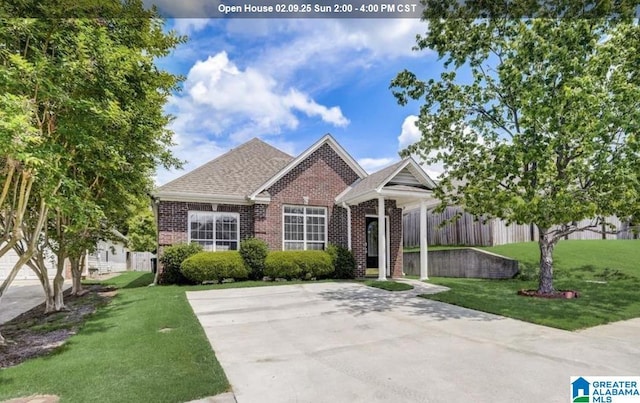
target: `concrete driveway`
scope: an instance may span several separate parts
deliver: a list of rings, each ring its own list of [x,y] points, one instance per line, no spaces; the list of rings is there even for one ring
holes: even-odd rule
[[[15,280],[9,287],[0,301],[0,325],[7,322],[23,313],[28,311],[45,302],[44,290],[39,280]],[[71,280],[66,280],[63,286],[65,290],[71,287]]]
[[[578,332],[569,332],[548,328],[415,297],[417,292],[392,293],[352,283],[311,283],[300,285],[188,292],[187,296],[204,329],[216,355],[224,369],[239,403],[270,402],[533,402],[570,402],[569,377],[576,375],[640,375],[640,320],[627,321]]]

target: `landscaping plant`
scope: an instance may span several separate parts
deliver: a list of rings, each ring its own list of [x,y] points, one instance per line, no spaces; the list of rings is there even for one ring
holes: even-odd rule
[[[194,283],[213,282],[221,283],[223,279],[243,280],[248,278],[249,272],[239,252],[237,251],[222,251],[218,252],[200,252],[191,256],[182,262],[181,267],[182,274],[188,279]]]
[[[158,284],[191,284],[192,282],[182,274],[181,265],[187,258],[202,251],[203,249],[201,245],[197,243],[191,243],[189,244],[178,244],[170,246],[164,249],[159,259],[160,263],[163,265],[163,269],[158,279]]]
[[[240,244],[239,252],[249,269],[249,279],[254,280],[260,280],[263,278],[264,274],[265,261],[268,254],[268,246],[265,241],[257,238],[249,238],[242,241]]]

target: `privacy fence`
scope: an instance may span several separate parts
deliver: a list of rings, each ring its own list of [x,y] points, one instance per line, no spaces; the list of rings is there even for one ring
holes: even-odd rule
[[[534,225],[521,225],[515,224],[507,225],[504,220],[494,219],[484,221],[462,211],[460,207],[448,207],[441,213],[436,213],[431,210],[427,212],[427,241],[429,245],[491,246],[512,243],[534,241],[538,241],[538,231]],[[575,232],[569,235],[566,239],[634,239],[639,236],[628,223],[615,217],[608,217],[605,222],[613,225],[615,230],[605,226],[607,233],[590,230]],[[405,212],[403,216],[403,241],[405,247],[415,247],[419,246],[420,233],[419,226],[420,211],[416,209]],[[578,223],[578,226],[587,226],[593,220],[585,220]],[[461,216],[455,222],[448,222],[457,215]]]

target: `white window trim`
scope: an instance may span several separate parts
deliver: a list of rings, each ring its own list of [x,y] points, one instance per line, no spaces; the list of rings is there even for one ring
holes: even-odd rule
[[[208,211],[190,210],[187,212],[188,224],[187,222],[188,243],[192,243],[191,232],[191,215],[194,214],[202,215],[206,215],[214,217],[214,228],[213,251],[217,251],[217,247],[216,243],[217,239],[215,239],[215,217],[220,216],[233,216],[237,219],[236,241],[238,245],[236,250],[240,249],[239,248],[240,240],[240,214],[236,212],[216,212]]]
[[[326,250],[328,243],[328,211],[327,207],[321,206],[305,205],[301,205],[287,204],[282,206],[282,211],[281,215],[282,219],[282,250],[285,251],[285,242],[301,242],[299,241],[285,241],[285,208],[289,207],[292,208],[303,208],[303,221],[304,225],[303,238],[303,250],[307,250],[307,236],[306,219],[307,215],[306,212],[306,208],[320,208],[324,210],[325,225],[324,238],[324,250]],[[311,243],[320,243],[318,242],[308,241]]]

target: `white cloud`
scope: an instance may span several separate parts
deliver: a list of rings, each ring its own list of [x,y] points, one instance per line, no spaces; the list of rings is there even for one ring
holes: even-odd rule
[[[402,126],[401,133],[398,138],[399,146],[399,150],[402,150],[415,143],[421,139],[421,133],[419,129],[416,125],[418,120],[418,116],[414,115],[409,115],[404,119]]]
[[[309,117],[317,117],[326,123],[340,127],[346,126],[349,122],[338,106],[328,107],[317,103],[307,94],[295,88],[285,88],[269,75],[264,72],[252,67],[242,70],[230,61],[226,52],[221,52],[202,61],[196,62],[187,75],[183,93],[172,100],[172,106],[176,108],[177,117],[173,127],[177,132],[187,133],[197,127],[212,134],[230,134],[235,141],[243,141],[251,137],[269,134],[278,134],[284,129],[294,129],[298,127],[299,121],[296,112],[304,114]]]
[[[398,147],[399,151],[403,150],[420,140],[422,134],[416,124],[418,120],[418,116],[414,115],[408,115],[402,123],[401,133],[398,137]],[[427,174],[433,179],[439,178],[444,172],[444,167],[442,163],[436,163],[426,164],[420,156],[414,154],[413,156],[421,165]],[[435,157],[438,151],[437,150],[429,152],[429,157]]]
[[[292,88],[283,100],[285,105],[303,112],[310,117],[319,116],[324,121],[338,127],[343,127],[349,125],[349,120],[344,117],[339,107],[335,107],[328,108],[315,102],[306,95]]]
[[[363,158],[358,160],[358,162],[364,170],[365,169],[368,173],[372,173],[382,168],[391,164],[396,159],[392,158]]]
[[[416,34],[424,32],[426,24],[416,19],[317,19],[313,20],[272,20],[265,26],[264,24],[248,27],[249,21],[233,20],[233,28],[229,24],[229,29],[237,31],[240,36],[244,30],[262,33],[267,38],[271,35],[281,35],[291,39],[266,45],[255,63],[272,71],[274,75],[283,78],[291,77],[303,71],[312,71],[314,75],[306,74],[298,78],[302,80],[313,75],[313,81],[306,84],[313,88],[331,87],[340,81],[341,76],[347,77],[356,72],[383,65],[386,60],[402,57],[425,56],[425,52],[413,52],[412,48],[415,44]]]
[[[178,18],[173,20],[173,24],[172,28],[179,33],[184,35],[188,35],[202,30],[206,28],[210,24],[211,20],[203,18]]]

